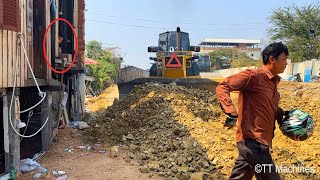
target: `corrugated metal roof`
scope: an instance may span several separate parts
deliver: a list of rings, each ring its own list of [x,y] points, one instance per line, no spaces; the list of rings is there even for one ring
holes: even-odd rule
[[[250,39],[252,40],[246,39],[219,39],[209,38],[205,38],[201,43],[205,42],[216,43],[237,43],[252,44],[259,44],[262,42],[259,40],[254,40]]]

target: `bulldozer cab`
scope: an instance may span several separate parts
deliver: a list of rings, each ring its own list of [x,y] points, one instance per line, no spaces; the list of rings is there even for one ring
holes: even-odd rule
[[[177,36],[179,36],[176,31],[168,31],[170,32],[161,33],[159,36],[159,44],[158,42],[159,51],[164,52],[184,51],[188,51],[190,46],[189,35],[189,34],[184,32],[180,32],[180,37],[177,44]],[[180,45],[180,49],[177,48],[179,48],[178,45]]]
[[[176,31],[169,31],[159,34],[158,46],[148,47],[148,52],[156,52],[156,57],[151,57],[150,59],[155,61],[150,69],[150,77],[175,78],[183,78],[192,77],[199,78],[200,69],[195,60],[196,58],[192,55],[192,51],[200,52],[200,46],[190,46],[189,34],[185,32],[181,32],[179,26]]]

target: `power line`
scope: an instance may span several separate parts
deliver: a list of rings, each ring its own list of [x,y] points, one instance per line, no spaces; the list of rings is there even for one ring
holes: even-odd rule
[[[153,20],[138,18],[130,18],[115,16],[109,15],[107,16],[103,14],[97,13],[91,13],[91,12],[88,14],[98,15],[102,15],[99,17],[108,17],[115,18],[126,19],[130,19],[139,21],[154,22],[163,22],[161,21]]]
[[[117,23],[105,21],[93,20],[85,20],[88,21],[102,23],[107,24],[111,24],[124,26],[131,27],[144,28],[159,29],[165,29],[167,28],[152,27],[140,25],[133,25],[127,24]]]
[[[85,20],[88,21],[102,23],[107,24],[111,24],[124,26],[128,27],[145,28],[155,29],[159,29],[163,30],[165,29],[167,30],[172,28],[155,27],[150,26],[136,25],[126,24],[120,23],[116,23],[107,21],[93,20],[87,19],[89,20]],[[207,29],[201,28],[197,29],[183,28],[186,30],[190,31],[194,30],[198,30],[215,31],[220,31],[237,30],[246,30],[255,29],[259,29],[261,28],[253,27],[248,27],[246,28],[236,28],[238,29],[234,28],[214,29]]]
[[[97,41],[97,42],[102,44],[105,45],[111,45],[109,46],[113,45],[111,46],[116,46],[116,44],[114,44],[103,42]],[[85,41],[85,43],[92,42],[90,41]],[[93,39],[92,41],[94,41]]]
[[[127,19],[133,20],[149,22],[162,23],[168,24],[168,22],[157,20],[146,19],[140,18],[133,18],[120,16],[108,15],[103,14],[99,13],[87,12],[89,14],[97,15],[101,17],[108,17],[113,18],[124,19],[129,20]],[[241,25],[266,25],[266,23],[258,22],[239,23],[235,23],[221,24],[203,23],[188,22],[185,22],[181,24],[198,25],[203,25],[208,26],[206,25],[215,26],[224,25],[228,26]]]

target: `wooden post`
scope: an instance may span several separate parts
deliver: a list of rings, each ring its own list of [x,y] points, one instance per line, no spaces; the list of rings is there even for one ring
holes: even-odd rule
[[[41,132],[42,136],[42,147],[43,149],[48,147],[53,136],[52,117],[51,105],[52,103],[52,97],[50,91],[45,91],[46,95],[46,97],[42,103],[41,104],[41,126],[44,124],[48,117],[49,117],[47,124],[46,124]]]
[[[2,35],[3,37],[3,30],[0,29],[0,72],[3,72],[3,65],[2,50],[2,46],[3,42],[2,37],[3,39]],[[3,78],[5,77],[0,77],[0,87],[3,88],[4,87],[3,84]]]
[[[85,82],[85,73],[79,73],[78,84],[79,84],[78,91],[79,89],[80,104],[79,102],[81,113],[81,119],[82,117],[84,112],[85,106],[85,90],[86,92],[85,87],[86,89]]]
[[[75,116],[76,120],[80,121],[81,120],[80,118],[80,114],[79,109],[81,104],[78,102],[80,102],[79,99],[79,93],[78,78],[78,74],[76,74],[74,75],[75,79],[75,82],[74,80],[75,84],[75,95],[74,93],[75,97],[75,114],[76,112]]]
[[[6,92],[3,92],[3,120],[4,138],[4,144],[5,162],[5,171],[7,174],[10,170],[10,162],[9,145],[9,123],[8,116],[9,118],[8,108],[9,110],[8,102],[8,98],[6,94]]]
[[[3,113],[4,135],[4,139],[5,145],[4,143],[5,157],[5,170],[7,174],[10,170],[11,166],[13,166],[17,172],[19,172],[20,154],[20,139],[19,135],[15,133],[11,126],[10,121],[9,114],[9,110],[11,99],[13,95],[12,90],[8,90],[6,95],[3,96]],[[13,100],[11,111],[11,120],[13,124],[14,128],[16,128],[17,121],[16,120],[16,112],[20,110],[19,107],[19,102],[18,100],[17,102],[15,97]],[[19,133],[19,129],[15,129],[18,131]]]
[[[55,23],[55,29],[56,27],[55,35],[56,39],[55,40],[55,54],[57,58],[59,55],[59,45],[58,41],[59,35],[59,23]],[[56,0],[56,17],[54,19],[58,18],[59,16],[59,10],[60,12],[59,5],[59,0]]]
[[[8,73],[7,75],[8,71],[8,32],[7,30],[3,30],[3,36],[2,41],[3,39],[2,46],[3,47],[2,56],[3,56],[2,59],[3,70],[1,71],[5,72],[2,74],[6,75],[2,77],[3,79],[3,86],[4,88],[8,87]]]
[[[71,77],[72,81],[70,82],[71,84],[71,91],[70,95],[71,99],[71,105],[70,103],[71,108],[70,117],[73,119],[71,120],[76,120],[75,117],[75,95],[74,97],[75,93],[75,87],[74,83],[75,85],[75,80],[74,76]]]

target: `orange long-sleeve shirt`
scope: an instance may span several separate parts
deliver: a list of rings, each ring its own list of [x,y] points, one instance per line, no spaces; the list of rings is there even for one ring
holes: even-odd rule
[[[252,138],[263,144],[268,145],[272,149],[272,141],[274,134],[275,122],[278,110],[278,106],[280,99],[280,95],[277,89],[277,86],[280,81],[280,77],[278,75],[274,76],[267,68],[263,67],[259,69],[249,69],[231,76],[227,78],[217,86],[216,91],[217,96],[225,113],[236,113],[236,109],[230,97],[230,92],[235,91],[239,91],[238,106],[238,116],[236,138],[237,142],[247,138]]]

